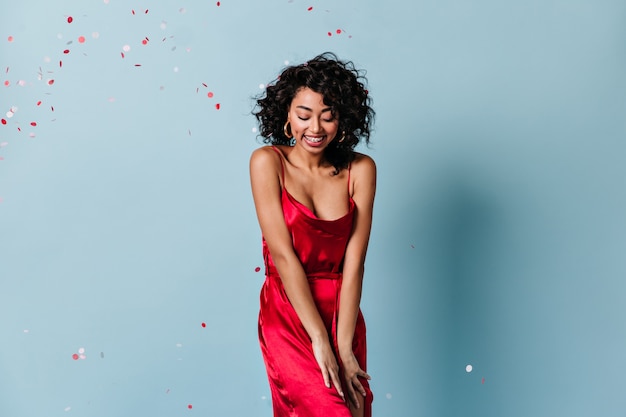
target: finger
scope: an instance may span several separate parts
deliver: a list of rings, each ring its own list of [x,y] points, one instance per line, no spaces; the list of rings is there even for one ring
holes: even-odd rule
[[[359,376],[364,378],[368,380],[371,380],[371,376],[364,371],[360,369],[358,372],[358,374]]]
[[[356,408],[360,408],[360,405],[358,399],[357,394],[352,385],[353,384],[348,384],[348,391],[350,400],[352,403]]]
[[[325,368],[322,368],[322,374],[325,386],[328,388],[330,388],[331,387],[330,382],[330,380],[328,372]]]
[[[354,377],[351,384],[352,385],[364,396],[366,395],[366,392],[363,386],[360,382],[357,377]]]
[[[345,397],[341,387],[341,384],[339,380],[339,377],[336,371],[332,370],[330,372],[330,377],[332,381],[332,382],[340,396],[345,400]]]

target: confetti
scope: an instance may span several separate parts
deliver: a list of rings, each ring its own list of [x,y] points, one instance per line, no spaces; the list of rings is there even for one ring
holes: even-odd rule
[[[66,49],[62,52],[65,54],[69,54],[70,52],[70,50],[68,49]]]
[[[86,39],[85,36],[79,36],[78,38],[78,42],[82,44],[83,43],[84,43]]]
[[[333,33],[329,32],[327,33],[329,37],[333,35],[331,34]]]
[[[216,4],[218,7],[221,5],[221,2],[218,1]]]
[[[391,393],[387,393],[386,396],[387,399],[391,399],[392,398],[392,394]]]
[[[93,32],[92,35],[93,38],[95,39],[99,38],[99,32]]]
[[[481,384],[484,384],[485,382],[485,378],[483,377],[481,381]]]
[[[341,34],[342,32],[342,30],[341,29],[337,29],[336,32],[337,34]]]
[[[0,148],[5,147],[8,145],[8,142],[5,141],[0,143]]]
[[[221,106],[220,103],[217,103],[215,106],[216,110],[220,110]]]
[[[125,52],[129,52],[131,48],[129,45],[124,45],[122,48],[123,51]]]
[[[201,323],[201,327],[206,328],[206,324],[207,323],[203,322]]]
[[[54,84],[54,79],[49,79],[47,82],[47,84],[51,86],[52,85]]]
[[[69,406],[64,409],[65,412],[69,412],[71,410],[71,406],[70,408]]]
[[[26,85],[26,81],[22,80],[19,80],[17,84],[20,86],[22,86],[22,87]]]
[[[72,23],[73,22],[73,18],[74,17],[70,16],[67,18],[67,22],[69,23]]]
[[[34,127],[38,125],[37,124],[36,122],[31,122],[30,125]]]
[[[101,358],[104,359],[104,352],[101,352],[100,355]]]
[[[7,40],[9,41],[7,42],[12,42],[14,41],[14,37],[12,36],[8,36]]]
[[[468,364],[465,369],[467,373],[468,373],[472,372],[473,368],[474,367],[470,364]]]
[[[310,8],[309,6],[307,10],[309,11],[312,11],[313,9],[312,5]]]
[[[1,125],[6,125],[7,123],[7,122],[4,118],[0,120],[0,122],[3,124]]]
[[[193,407],[193,406],[194,405],[190,404],[186,407],[191,410]]]
[[[255,272],[259,272],[261,269],[261,268],[257,266],[255,269]],[[255,130],[255,128],[253,128],[253,133]]]
[[[208,98],[212,98],[214,97],[214,93],[212,92],[208,92],[207,94]]]
[[[10,84],[10,83],[7,79],[4,83],[4,85],[8,87]]]
[[[75,353],[72,355],[72,359],[74,360],[78,360],[79,359],[79,355]]]

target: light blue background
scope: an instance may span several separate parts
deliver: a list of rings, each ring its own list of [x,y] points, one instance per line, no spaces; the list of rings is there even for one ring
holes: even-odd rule
[[[368,70],[369,87],[378,115],[370,154],[379,164],[379,186],[362,302],[369,333],[369,361],[376,417],[427,416],[535,417],[626,416],[626,282],[626,165],[626,3],[608,0],[454,1],[257,1],[188,2],[48,1],[5,2],[0,15],[0,81],[0,118],[7,120],[0,132],[0,416],[271,416],[269,391],[256,336],[258,292],[262,282],[260,235],[249,190],[247,159],[257,145],[251,98],[288,63],[299,63],[328,49]],[[86,359],[71,359],[83,347]]]

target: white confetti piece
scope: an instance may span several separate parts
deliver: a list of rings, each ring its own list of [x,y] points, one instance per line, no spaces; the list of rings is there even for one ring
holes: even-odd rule
[[[470,364],[468,364],[465,369],[467,373],[468,373],[472,372],[473,368],[474,367]]]

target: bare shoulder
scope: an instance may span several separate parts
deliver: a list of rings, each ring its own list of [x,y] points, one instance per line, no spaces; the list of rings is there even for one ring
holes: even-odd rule
[[[277,164],[280,164],[279,155],[273,150],[271,146],[264,146],[254,150],[251,155],[250,160],[250,169],[253,171],[258,169],[262,170],[266,170],[278,166]]]
[[[354,175],[369,177],[376,177],[376,165],[373,159],[369,156],[361,153],[355,152],[355,158],[351,164],[351,170]]]

